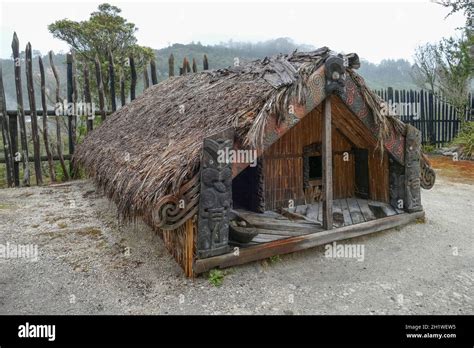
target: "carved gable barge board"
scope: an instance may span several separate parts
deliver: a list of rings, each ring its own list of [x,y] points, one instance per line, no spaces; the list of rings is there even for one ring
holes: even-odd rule
[[[198,218],[197,250],[198,258],[204,258],[222,254],[228,252],[229,248],[229,215],[232,208],[232,164],[223,159],[220,152],[232,150],[233,146],[234,133],[233,129],[228,129],[220,133],[208,137],[204,139],[202,156],[201,160],[200,185],[200,192]]]

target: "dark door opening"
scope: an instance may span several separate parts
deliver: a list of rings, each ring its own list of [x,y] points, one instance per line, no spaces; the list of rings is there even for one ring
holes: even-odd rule
[[[309,180],[314,180],[321,179],[322,177],[322,157],[320,156],[310,156],[309,159]]]
[[[368,149],[353,149],[354,154],[355,158],[355,195],[361,198],[368,199],[369,197],[369,180],[368,157]]]

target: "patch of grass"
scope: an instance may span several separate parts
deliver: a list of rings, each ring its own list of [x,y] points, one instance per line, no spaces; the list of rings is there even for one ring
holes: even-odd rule
[[[14,207],[14,205],[13,204],[5,203],[0,203],[0,209],[9,209]]]
[[[465,123],[462,128],[458,135],[452,142],[453,145],[457,145],[459,147],[460,151],[461,158],[470,159],[474,157],[474,121],[470,121]]]
[[[275,255],[268,258],[261,260],[261,265],[265,268],[270,267],[268,266],[272,265],[279,263],[281,260],[281,259],[280,255]]]
[[[434,145],[430,144],[425,144],[423,145],[422,146],[422,150],[423,152],[428,154],[433,152],[436,148]]]
[[[425,217],[420,218],[416,219],[415,223],[418,224],[424,224],[426,221]]]
[[[76,232],[80,235],[83,236],[88,236],[94,239],[98,239],[102,234],[102,232],[100,229],[93,227],[87,227]]]
[[[270,264],[275,264],[279,262],[281,262],[281,258],[280,255],[275,255],[273,256],[272,256],[268,259]]]
[[[208,276],[208,280],[210,284],[216,287],[220,287],[222,285],[225,275],[226,275],[224,271],[218,269],[214,269],[210,271]]]

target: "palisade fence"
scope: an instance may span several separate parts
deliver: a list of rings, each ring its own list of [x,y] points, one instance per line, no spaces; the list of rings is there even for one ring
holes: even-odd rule
[[[403,122],[411,124],[421,131],[422,135],[422,143],[440,147],[449,143],[458,134],[461,122],[460,116],[453,106],[448,102],[444,96],[436,94],[426,90],[396,90],[390,88],[373,91],[376,93],[391,106],[394,111],[398,114]],[[468,121],[474,120],[474,96],[470,93],[468,97],[469,102],[468,107],[465,112],[464,119]]]
[[[108,61],[109,79],[108,83],[110,104],[106,102],[101,64],[96,57],[95,66],[96,94],[99,106],[96,112],[92,99],[89,71],[86,65],[79,76],[73,51],[67,55],[67,94],[64,99],[60,94],[61,82],[53,60],[53,51],[49,52],[49,59],[56,86],[54,98],[46,94],[46,77],[42,58],[38,60],[40,80],[41,100],[36,102],[34,89],[39,87],[34,83],[32,48],[28,42],[25,52],[25,72],[29,109],[24,109],[21,63],[18,38],[15,32],[12,44],[17,106],[17,110],[7,110],[2,71],[0,66],[0,129],[3,151],[0,151],[0,187],[4,186],[13,187],[28,186],[34,183],[40,185],[47,181],[52,182],[63,181],[75,176],[71,160],[77,142],[78,128],[84,129],[86,134],[118,108],[117,99],[123,107],[128,99],[133,101],[136,97],[137,71],[133,55],[129,57],[130,88],[126,90],[123,76],[120,76],[118,89],[115,84],[116,80],[113,55],[109,52]],[[422,143],[438,146],[449,143],[459,132],[460,120],[454,108],[443,97],[424,90],[396,90],[388,89],[374,91],[382,98],[395,108],[402,121],[411,124],[422,131]],[[150,60],[145,66],[143,77],[144,89],[157,83],[156,61]],[[179,71],[180,75],[197,72],[197,65],[194,57],[191,65],[189,60],[185,57]],[[474,96],[469,95],[470,108],[466,113],[466,120],[474,119]],[[172,53],[168,60],[169,76],[174,76],[174,58]],[[203,70],[209,70],[208,56],[204,55],[203,62]],[[78,88],[78,79],[82,75],[83,85],[80,91]],[[53,109],[47,103],[47,99],[56,101]],[[120,96],[115,95],[119,89]]]
[[[60,93],[61,82],[55,65],[53,51],[49,52],[49,60],[56,87],[54,96],[47,95],[45,70],[41,56],[38,60],[40,81],[39,87],[33,77],[38,75],[36,68],[33,68],[32,49],[30,42],[26,46],[24,63],[25,71],[23,76],[18,36],[14,33],[12,47],[16,92],[17,110],[7,110],[2,70],[0,65],[0,128],[2,149],[0,153],[0,186],[16,187],[68,180],[76,175],[71,160],[81,129],[86,134],[118,108],[117,101],[124,106],[128,100],[136,99],[137,71],[134,56],[129,56],[127,73],[130,77],[130,89],[126,88],[124,76],[116,77],[113,55],[109,52],[107,64],[109,76],[108,82],[109,104],[106,99],[101,63],[96,57],[94,74],[90,74],[86,63],[82,72],[78,72],[74,52],[67,53],[67,90],[65,98]],[[156,61],[152,59],[144,64],[143,79],[144,90],[157,83]],[[198,71],[196,61],[192,59],[192,68],[188,59],[184,58],[178,74],[182,75]],[[90,79],[90,75],[95,75],[96,87],[95,100],[98,100],[98,109],[93,102]],[[22,77],[26,78],[27,95],[29,108],[25,110],[22,89]],[[174,57],[172,53],[168,59],[169,76],[174,76]],[[203,55],[203,70],[207,70],[209,66],[208,57]],[[35,100],[35,90],[38,86],[41,91],[41,100]],[[82,88],[78,88],[79,75],[83,78]],[[47,100],[54,100],[53,105],[48,105]],[[115,80],[119,80],[118,89]],[[118,90],[121,95],[115,95]]]

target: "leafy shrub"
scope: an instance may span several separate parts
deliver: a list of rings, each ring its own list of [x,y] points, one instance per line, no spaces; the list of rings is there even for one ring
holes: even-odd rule
[[[461,130],[457,137],[453,140],[453,144],[459,147],[460,158],[465,159],[470,159],[474,158],[474,121],[469,121],[471,122],[467,122],[463,125]]]

